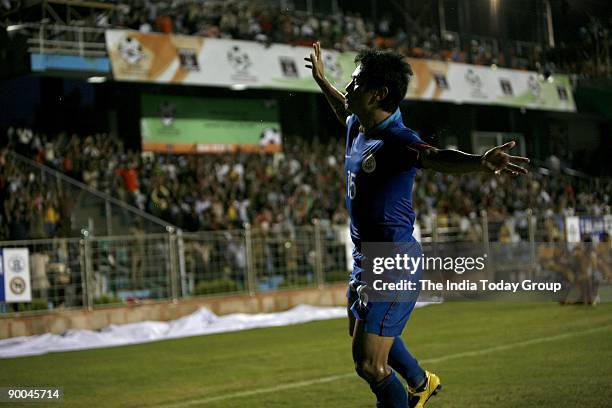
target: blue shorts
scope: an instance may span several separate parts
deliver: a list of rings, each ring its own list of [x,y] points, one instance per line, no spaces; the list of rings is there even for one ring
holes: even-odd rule
[[[387,337],[400,336],[416,304],[416,300],[408,301],[398,299],[391,302],[371,302],[363,303],[363,293],[360,294],[358,290],[358,284],[356,285],[351,282],[347,291],[348,305],[356,319],[365,321],[365,332]]]
[[[398,293],[396,297],[389,301],[372,301],[368,299],[368,291],[370,290],[365,282],[361,281],[363,271],[360,267],[356,266],[352,274],[347,292],[348,306],[355,318],[365,322],[365,332],[387,337],[394,337],[401,334],[415,306],[419,294],[419,290],[410,292],[409,295]],[[415,241],[409,252],[414,256],[419,256],[423,253],[420,245]],[[419,281],[422,276],[423,271],[421,267],[415,274],[411,275],[410,280]],[[416,286],[420,289],[420,283]]]

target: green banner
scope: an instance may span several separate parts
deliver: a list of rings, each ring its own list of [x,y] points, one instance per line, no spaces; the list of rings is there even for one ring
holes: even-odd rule
[[[278,107],[276,100],[248,99],[220,99],[144,94],[141,100],[142,109],[141,128],[143,150],[183,153],[216,152],[241,150],[250,151],[262,150],[269,151],[280,151],[281,140]]]

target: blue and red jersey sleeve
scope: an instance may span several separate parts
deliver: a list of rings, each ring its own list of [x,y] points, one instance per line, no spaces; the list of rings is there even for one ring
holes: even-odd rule
[[[420,159],[423,152],[434,147],[422,140],[416,132],[408,128],[400,128],[395,132],[396,136],[396,142],[404,149],[401,149],[406,157],[406,161],[416,167],[420,167]]]

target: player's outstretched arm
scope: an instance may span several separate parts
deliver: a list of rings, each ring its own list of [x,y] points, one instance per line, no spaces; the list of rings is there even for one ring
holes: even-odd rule
[[[489,172],[497,174],[504,172],[514,175],[525,174],[529,171],[525,168],[518,165],[530,162],[528,158],[519,156],[512,156],[506,152],[516,145],[516,142],[512,141],[493,148],[489,150],[482,155],[475,155],[466,153],[456,150],[441,150],[433,148],[422,151],[420,160],[422,167],[445,173],[452,173]]]
[[[303,58],[309,63],[304,66],[312,70],[313,77],[321,89],[325,97],[332,108],[336,116],[341,123],[346,127],[346,119],[349,114],[348,110],[346,108],[344,95],[337,89],[325,78],[323,61],[321,57],[321,51],[320,42],[313,43],[313,53],[311,53],[309,57]]]

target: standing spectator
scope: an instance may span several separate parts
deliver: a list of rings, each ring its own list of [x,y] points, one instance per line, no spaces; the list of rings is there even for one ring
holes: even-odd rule
[[[127,194],[127,201],[134,205],[136,204],[136,194],[138,191],[138,173],[135,162],[126,167],[117,170],[117,174],[123,178],[123,187]]]

